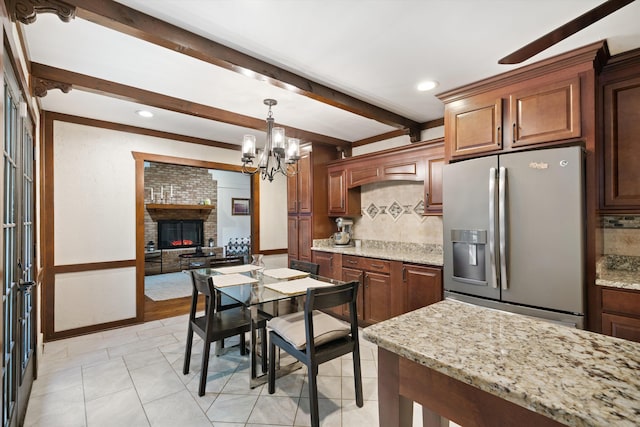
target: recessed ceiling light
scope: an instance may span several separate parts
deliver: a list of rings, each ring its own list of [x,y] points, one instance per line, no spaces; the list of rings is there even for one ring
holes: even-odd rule
[[[145,110],[137,110],[136,113],[137,114],[142,117],[149,118],[153,117],[153,113],[149,111]]]
[[[420,91],[428,91],[433,89],[438,86],[438,82],[434,81],[422,81],[424,82],[420,82],[417,86],[417,90]]]

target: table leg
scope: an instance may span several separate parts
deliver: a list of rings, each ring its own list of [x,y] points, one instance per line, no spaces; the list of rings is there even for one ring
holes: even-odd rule
[[[399,393],[400,386],[399,361],[399,356],[379,347],[378,352],[378,396],[379,418],[379,425],[387,427],[411,427],[413,419],[413,402]]]
[[[253,384],[254,381],[257,377],[257,363],[256,338],[257,334],[256,333],[258,313],[258,305],[254,305],[250,307],[251,318],[250,337],[250,350],[249,354],[250,360],[250,367],[252,388],[254,387]]]

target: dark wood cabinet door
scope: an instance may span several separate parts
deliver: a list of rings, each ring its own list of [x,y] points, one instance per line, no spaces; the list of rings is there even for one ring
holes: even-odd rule
[[[364,282],[365,316],[366,323],[377,323],[391,318],[391,309],[390,298],[391,282],[389,274],[384,274],[369,272],[365,272]]]
[[[428,305],[441,301],[443,296],[442,275],[442,270],[438,268],[405,264],[403,267],[403,279],[406,287],[405,312],[409,312]]]
[[[346,215],[347,186],[346,185],[346,169],[337,169],[331,170],[328,171],[328,211],[330,215]]]
[[[288,225],[287,229],[288,235],[288,253],[289,259],[298,259],[299,254],[298,247],[299,247],[298,242],[299,241],[298,234],[298,220],[297,216],[288,216]]]
[[[312,258],[312,262],[319,265],[319,270],[318,275],[324,277],[335,279],[340,279],[340,277],[335,277],[334,272],[334,261],[333,263],[334,256],[339,256],[339,255],[327,252],[323,252],[313,251]]]
[[[570,80],[556,82],[546,85],[521,91],[510,95],[510,110],[509,115],[511,123],[511,146],[516,147],[545,142],[549,142],[572,138],[581,137],[580,88],[580,79],[577,77]]]
[[[483,95],[478,95],[447,105],[445,112],[445,138],[450,148],[450,155],[453,157],[495,151],[502,149],[502,98],[497,99]]]
[[[640,211],[640,76],[634,78],[604,86],[604,208],[632,208],[635,212]]]
[[[292,176],[287,176],[287,208],[289,214],[293,214],[297,213],[298,209],[298,175]]]
[[[298,191],[297,195],[298,201],[298,213],[303,213],[308,214],[312,213],[312,189],[311,164],[311,154],[307,154],[302,156],[298,163],[298,171],[297,175],[298,181]]]
[[[312,220],[311,216],[298,216],[298,259],[311,262],[312,257],[311,249],[312,243]]]
[[[611,314],[607,313],[602,313],[602,333],[619,338],[626,339],[631,341],[640,342],[640,319],[630,317]]]
[[[444,153],[442,153],[442,157],[426,158],[426,172],[427,176],[425,178],[425,214],[442,214],[442,172],[444,164]]]
[[[358,281],[360,285],[358,289],[357,302],[358,320],[364,320],[364,306],[365,290],[363,285],[364,281],[364,275],[362,271],[349,268],[342,268],[342,281],[348,282],[353,281]],[[347,319],[349,315],[349,308],[346,304],[343,308],[343,317],[344,315]]]

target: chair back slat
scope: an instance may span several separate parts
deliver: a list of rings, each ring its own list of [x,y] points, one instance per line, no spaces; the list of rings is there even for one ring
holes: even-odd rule
[[[355,303],[356,299],[359,282],[357,280],[340,285],[327,287],[313,288],[308,288],[305,304],[305,312],[311,312],[314,310],[320,310],[334,307],[349,303]]]
[[[301,271],[307,272],[314,275],[318,275],[319,269],[319,264],[305,261],[291,259],[290,264],[290,268],[295,269]]]
[[[192,277],[192,283],[195,291],[203,294],[208,297],[213,297],[213,286],[209,280],[209,276],[200,274],[193,270],[191,271]]]

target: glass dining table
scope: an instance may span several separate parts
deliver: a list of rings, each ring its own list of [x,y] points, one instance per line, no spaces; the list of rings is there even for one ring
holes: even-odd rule
[[[269,275],[270,271],[292,270],[286,269],[241,271],[243,266],[232,267],[214,268],[203,268],[195,270],[197,273],[214,277],[214,285],[221,294],[241,303],[246,309],[250,310],[252,320],[250,331],[250,387],[254,388],[267,382],[266,365],[266,359],[267,355],[263,354],[262,374],[258,375],[257,362],[257,325],[260,315],[278,316],[283,304],[288,312],[302,310],[307,287],[338,285],[346,282],[302,272],[296,276],[286,277],[281,276],[275,277]],[[236,284],[216,285],[215,276],[225,275],[225,271],[239,271],[234,273],[234,280],[238,274],[246,277],[247,283],[239,283],[243,280],[235,280]],[[277,376],[284,375],[300,367],[300,363],[296,363],[280,367],[277,372]],[[288,304],[282,303],[289,300]]]

